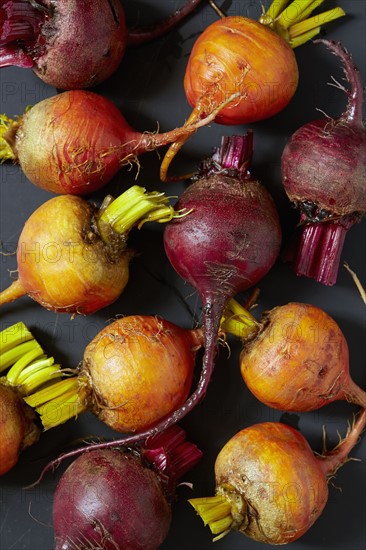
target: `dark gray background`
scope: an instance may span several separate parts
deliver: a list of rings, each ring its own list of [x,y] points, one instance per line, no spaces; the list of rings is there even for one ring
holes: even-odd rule
[[[204,450],[204,459],[187,477],[194,485],[194,493],[186,487],[179,488],[170,534],[161,548],[168,550],[212,550],[259,549],[267,547],[236,533],[231,533],[213,546],[210,533],[187,503],[186,498],[214,494],[213,466],[216,455],[227,440],[239,430],[255,422],[284,419],[297,426],[318,453],[322,448],[322,427],[326,426],[329,448],[338,442],[337,430],[343,435],[356,408],[346,403],[335,403],[315,412],[298,415],[287,415],[260,405],[244,386],[238,369],[239,343],[230,340],[231,356],[221,350],[207,396],[203,403],[182,422],[192,440]],[[200,319],[200,304],[194,291],[175,274],[164,256],[161,226],[151,224],[131,234],[130,246],[140,253],[132,263],[130,281],[125,292],[114,305],[86,318],[48,312],[26,297],[1,309],[1,328],[23,319],[47,350],[66,366],[75,367],[82,358],[83,349],[95,334],[118,314],[158,314],[186,328],[193,326],[191,311]],[[183,90],[183,77],[189,53],[198,34],[218,17],[204,0],[198,10],[176,30],[155,42],[128,51],[117,73],[105,83],[95,89],[115,102],[132,126],[139,130],[168,130],[183,123],[190,111]],[[26,491],[22,488],[34,481],[45,463],[78,438],[93,435],[111,438],[117,435],[89,414],[84,414],[79,419],[44,434],[38,444],[23,453],[17,466],[1,479],[0,550],[50,550],[53,546],[52,515],[52,492],[66,464],[32,491]],[[321,109],[331,116],[338,116],[345,105],[345,96],[338,90],[327,85],[333,75],[338,81],[343,77],[338,60],[322,46],[310,43],[296,50],[300,73],[300,83],[293,101],[282,113],[270,120],[252,125],[255,150],[252,171],[271,191],[279,208],[286,242],[297,219],[297,214],[290,207],[281,185],[279,169],[280,156],[287,139],[301,125],[319,116],[316,109]],[[314,281],[296,277],[288,266],[279,261],[260,285],[259,307],[254,311],[259,318],[262,311],[290,301],[310,302],[323,308],[339,323],[349,343],[351,372],[354,379],[361,387],[366,388],[365,307],[349,274],[341,267],[337,284],[327,289]],[[330,487],[329,501],[323,514],[307,534],[291,545],[292,550],[336,549],[362,550],[366,543],[365,476],[366,438],[351,453],[360,462],[350,462],[340,469]],[[14,251],[23,224],[36,207],[52,196],[30,184],[17,166],[5,164],[0,167],[1,240],[5,251]],[[56,90],[45,85],[29,70],[8,68],[1,70],[1,111],[11,116],[21,113],[25,107],[55,94]],[[347,11],[347,17],[330,24],[325,31],[326,38],[341,40],[351,53],[365,80],[365,51],[366,3],[362,0],[333,1],[325,0],[324,10],[339,4]],[[174,170],[184,173],[196,168],[198,161],[220,143],[221,134],[245,133],[247,127],[225,127],[214,124],[201,130],[183,148],[174,164]],[[131,1],[124,0],[128,23],[153,21],[175,9],[182,2],[157,0]],[[366,267],[365,258],[366,226],[364,221],[349,231],[342,256],[365,283]],[[141,169],[138,182],[151,190],[163,188],[173,195],[183,191],[184,183],[164,187],[159,181],[159,156],[155,152],[140,157]],[[261,2],[245,0],[218,2],[226,13],[259,17]],[[98,202],[107,192],[117,194],[134,183],[135,173],[124,170],[111,183],[92,198]],[[1,290],[10,284],[9,272],[16,268],[14,255],[0,256]]]

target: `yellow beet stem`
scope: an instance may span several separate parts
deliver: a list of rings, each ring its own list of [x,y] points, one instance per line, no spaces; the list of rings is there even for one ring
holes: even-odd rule
[[[77,390],[78,386],[76,377],[72,377],[70,378],[66,378],[53,384],[49,387],[40,390],[36,392],[31,395],[24,398],[28,405],[34,408],[39,407],[50,401],[54,400],[67,393],[70,389]]]
[[[81,385],[77,377],[73,376],[51,384],[51,385],[32,394],[24,399],[28,405],[35,409],[40,416],[42,424],[45,430],[52,428],[64,423],[68,420],[77,416],[88,409],[88,393],[86,387]]]
[[[33,344],[32,348],[15,362],[7,373],[6,377],[9,383],[13,385],[18,385],[18,378],[23,369],[27,366],[33,361],[43,356],[43,351],[40,345],[35,341]]]
[[[265,17],[272,21],[273,21],[278,17],[288,4],[290,0],[274,0],[268,9],[262,17]]]
[[[11,349],[15,347],[19,344],[34,339],[32,334],[23,322],[19,322],[15,324],[8,327],[0,332],[0,357],[6,352]]]
[[[214,535],[218,535],[214,540],[221,538],[228,533],[233,523],[233,518],[231,512],[231,504],[226,497],[219,495],[215,495],[217,496],[200,498],[190,499],[188,501],[193,507],[201,518],[205,525],[208,525],[211,531]]]
[[[288,7],[281,12],[276,21],[282,28],[287,29],[293,25],[303,20],[311,14],[313,10],[323,3],[323,0],[318,1],[310,0],[294,0]]]
[[[48,367],[43,367],[40,371],[28,378],[21,386],[21,390],[24,395],[30,395],[41,386],[45,385],[48,382],[60,378],[63,375],[60,369],[60,365],[56,364]],[[45,382],[46,377],[47,378],[47,382]]]
[[[86,400],[82,399],[81,395],[74,389],[69,390],[71,391],[65,393],[60,397],[48,402],[36,409],[36,411],[40,416],[44,430],[51,429],[64,423],[72,418],[76,418],[79,414],[87,410]]]
[[[63,374],[60,364],[54,364],[54,358],[49,358],[45,356],[43,359],[34,362],[24,369],[18,378],[18,383],[21,387],[20,390],[23,395],[28,395],[39,389],[39,388],[55,378],[61,378]]]
[[[0,372],[10,367],[16,363],[21,357],[29,352],[39,345],[34,339],[28,341],[18,345],[11,349],[5,352],[0,354]]]
[[[314,29],[302,34],[299,36],[295,38],[291,38],[290,43],[291,47],[294,49],[297,47],[302,45],[310,40],[319,34],[321,30],[321,27],[318,27]]]
[[[324,0],[295,0],[288,5],[288,1],[280,1],[274,0],[268,10],[260,17],[259,22],[272,28],[278,34],[288,42],[292,48],[298,47],[310,40],[320,32],[321,26],[345,15],[344,9],[337,7],[325,12],[309,17],[312,12],[323,3]]]
[[[31,379],[38,372],[44,368],[53,365],[54,360],[53,357],[49,358],[45,355],[41,356],[43,357],[39,357],[37,361],[33,361],[26,367],[22,371],[17,378],[17,383],[22,384]]]
[[[290,40],[303,34],[305,34],[314,29],[319,29],[318,32],[320,31],[320,27],[325,24],[337,18],[344,16],[345,12],[340,8],[335,8],[317,15],[316,15],[296,24],[292,25],[289,29]]]
[[[15,160],[16,156],[13,151],[13,150],[4,137],[5,134],[15,122],[4,114],[0,114],[0,163],[9,160]]]
[[[142,187],[135,185],[101,208],[98,224],[99,231],[104,239],[108,241],[108,227],[112,229],[119,234],[127,234],[131,228],[137,225],[139,228],[144,223],[148,221],[156,221],[162,223],[167,222],[174,218],[182,216],[180,212],[176,212],[173,207],[168,204],[169,198],[164,193],[155,191],[149,193]]]
[[[225,333],[231,334],[244,340],[251,336],[255,335],[259,330],[260,325],[251,313],[242,306],[235,300],[229,300],[225,306],[222,317],[220,327]]]

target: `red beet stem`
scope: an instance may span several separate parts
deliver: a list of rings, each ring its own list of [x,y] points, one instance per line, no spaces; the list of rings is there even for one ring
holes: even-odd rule
[[[186,441],[186,434],[184,430],[175,424],[161,433],[147,439],[142,446],[143,456],[161,473],[170,478],[179,479],[199,461],[203,454],[193,443]]]
[[[170,32],[175,27],[186,17],[200,4],[201,0],[188,0],[182,7],[178,9],[166,18],[156,23],[156,24],[138,28],[128,29],[127,42],[128,45],[138,45],[152,40]]]
[[[228,136],[223,137],[220,147],[216,149],[215,153],[212,156],[212,160],[220,165],[220,170],[221,167],[236,171],[237,176],[241,178],[245,174],[249,175],[249,167],[251,163],[253,154],[253,131],[249,130],[244,137],[240,135]]]
[[[331,478],[342,464],[349,460],[348,456],[350,452],[357,443],[366,425],[366,409],[362,409],[356,422],[353,423],[344,439],[342,439],[336,447],[330,451],[327,451],[323,454],[318,456],[318,458],[321,462],[321,466],[326,476]]]
[[[19,47],[19,42],[24,46],[34,46],[45,18],[45,9],[42,5],[38,10],[34,2],[14,1],[3,2],[0,8],[0,22],[2,27],[2,31],[0,37],[0,67],[12,65],[28,68],[33,66],[33,60],[31,56],[25,53],[23,49]]]
[[[297,256],[294,260],[293,268],[297,275],[312,278],[321,283],[330,286],[336,283],[340,260],[345,238],[347,232],[356,221],[354,217],[346,216],[335,221],[306,223],[300,227],[300,238],[297,251]]]

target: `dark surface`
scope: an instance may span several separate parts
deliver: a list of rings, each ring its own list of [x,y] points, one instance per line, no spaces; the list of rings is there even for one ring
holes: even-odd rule
[[[240,429],[257,422],[282,419],[298,427],[318,453],[322,448],[322,428],[326,427],[328,448],[338,443],[338,433],[344,434],[356,408],[346,403],[331,404],[318,411],[299,415],[285,414],[260,405],[244,386],[238,369],[239,343],[230,340],[231,354],[221,349],[209,391],[203,403],[182,422],[190,437],[205,453],[202,461],[186,478],[194,484],[194,491],[185,486],[179,488],[171,531],[162,548],[166,550],[216,550],[259,549],[267,547],[234,532],[213,545],[210,533],[186,501],[191,496],[210,496],[214,491],[213,463],[217,454],[226,441]],[[194,324],[192,313],[200,320],[200,303],[193,290],[182,282],[169,265],[164,255],[161,226],[152,224],[132,233],[129,245],[140,253],[132,263],[130,282],[124,294],[114,305],[86,318],[48,312],[26,297],[1,309],[1,328],[23,319],[45,348],[65,366],[74,367],[81,360],[84,348],[94,335],[118,314],[158,314],[188,329]],[[183,92],[183,78],[188,55],[199,32],[218,17],[204,1],[201,7],[177,30],[151,44],[128,51],[118,72],[107,82],[95,89],[115,102],[137,130],[167,130],[180,125],[191,112]],[[53,475],[49,474],[42,483],[32,490],[22,489],[35,480],[45,464],[77,439],[91,435],[112,438],[116,436],[90,414],[84,414],[77,420],[43,434],[41,441],[22,455],[16,467],[0,480],[1,509],[0,534],[0,550],[50,550],[53,546],[52,515],[52,493],[65,464]],[[299,126],[319,116],[317,107],[331,116],[338,116],[345,105],[345,96],[338,90],[327,85],[333,75],[339,82],[343,76],[337,59],[321,45],[310,43],[296,50],[300,73],[300,83],[294,100],[282,113],[270,120],[252,125],[255,150],[252,171],[271,191],[279,209],[286,241],[297,221],[297,214],[291,209],[281,186],[279,167],[280,156],[287,139]],[[280,260],[260,285],[261,292],[255,314],[259,318],[262,311],[290,301],[310,302],[323,308],[339,322],[349,344],[352,377],[361,387],[366,388],[365,306],[348,272],[341,267],[337,284],[329,289],[311,280],[297,278]],[[347,463],[330,483],[329,501],[323,514],[307,534],[291,545],[291,550],[324,549],[362,550],[366,544],[365,476],[366,438],[351,453],[360,461]],[[17,166],[5,164],[0,167],[1,241],[5,252],[14,252],[22,226],[30,214],[51,196],[28,182]],[[21,113],[25,107],[55,94],[57,90],[47,87],[28,70],[8,68],[1,70],[1,111],[11,116]],[[347,11],[348,16],[327,26],[324,36],[341,42],[351,53],[365,80],[365,52],[366,3],[362,0],[338,1]],[[183,148],[172,168],[177,174],[195,169],[201,157],[206,155],[220,142],[221,134],[245,133],[246,127],[225,127],[214,124],[199,131]],[[365,245],[366,241],[366,226],[364,221],[349,231],[342,255],[365,285],[366,279]],[[124,1],[129,22],[151,21],[172,11],[179,1]],[[159,157],[155,152],[142,156],[138,183],[151,189],[165,188],[159,181]],[[108,192],[116,194],[134,183],[136,172],[124,170],[104,189],[92,198],[98,201]],[[227,14],[260,16],[260,2],[244,1],[220,3]],[[9,273],[16,268],[14,255],[0,255],[1,289],[9,285]],[[165,187],[171,195],[179,194],[185,186],[181,183]],[[335,2],[325,0],[324,9],[335,6]]]

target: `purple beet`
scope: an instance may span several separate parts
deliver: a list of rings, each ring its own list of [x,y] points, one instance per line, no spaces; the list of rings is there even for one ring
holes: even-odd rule
[[[79,456],[68,468],[62,476],[55,491],[53,507],[55,542],[55,550],[73,550],[77,548],[89,549],[102,548],[106,550],[155,550],[161,545],[168,533],[172,517],[171,503],[177,482],[203,455],[195,445],[186,441],[185,432],[176,425],[165,432],[149,439],[138,449],[101,449],[92,451]]]
[[[127,44],[138,44],[160,36],[173,28],[199,4],[201,0],[190,0],[168,17],[149,27],[130,30],[126,29],[124,10],[120,0],[43,0],[0,0],[0,20],[2,28],[0,38],[0,67],[12,65],[32,69],[46,84],[63,89],[77,89],[91,87],[107,79],[118,67],[123,57]]]
[[[325,285],[332,285],[336,283],[341,255],[346,234],[353,224],[359,222],[366,211],[366,187],[365,183],[366,165],[366,134],[362,111],[363,97],[363,88],[358,68],[353,65],[351,56],[339,42],[316,40],[326,45],[342,62],[345,74],[350,86],[350,91],[336,82],[337,87],[348,95],[348,103],[344,113],[337,120],[330,117],[317,120],[304,125],[294,133],[283,151],[281,163],[283,182],[288,197],[300,211],[300,221],[296,239],[286,255],[288,260],[292,262],[295,274],[312,278]]]
[[[201,376],[196,390],[184,406],[173,415],[177,420],[196,405],[204,396],[211,378],[221,317],[225,303],[236,294],[252,287],[268,273],[278,256],[281,243],[281,227],[276,207],[270,194],[262,184],[251,176],[249,169],[253,151],[253,134],[249,131],[246,136],[223,137],[221,145],[210,158],[203,162],[198,178],[184,192],[175,206],[179,209],[184,208],[190,214],[181,219],[181,223],[170,222],[165,228],[164,239],[165,250],[169,260],[179,275],[196,289],[201,299],[204,314],[203,325],[205,337],[205,351]]]

